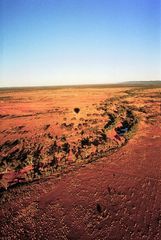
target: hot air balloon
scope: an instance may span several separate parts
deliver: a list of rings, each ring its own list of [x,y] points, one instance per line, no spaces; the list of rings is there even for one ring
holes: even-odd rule
[[[78,114],[80,110],[79,108],[74,108],[74,112]]]

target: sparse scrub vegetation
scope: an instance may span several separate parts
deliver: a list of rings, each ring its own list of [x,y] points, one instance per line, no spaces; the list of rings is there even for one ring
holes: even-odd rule
[[[25,178],[32,180],[41,176],[49,175],[56,171],[63,171],[64,168],[68,168],[71,162],[78,164],[87,163],[108,155],[109,154],[122,146],[133,136],[137,129],[137,126],[140,120],[138,116],[142,116],[151,123],[157,120],[161,113],[149,114],[149,106],[145,105],[146,98],[149,102],[150,95],[144,96],[144,92],[140,92],[144,97],[143,104],[135,104],[135,102],[129,99],[136,99],[138,94],[136,89],[125,90],[126,94],[101,100],[100,104],[93,104],[91,110],[89,106],[80,111],[81,108],[62,108],[57,107],[51,110],[45,110],[44,114],[46,123],[39,126],[39,130],[29,137],[22,136],[22,131],[28,130],[24,123],[20,124],[9,129],[3,129],[1,132],[4,136],[8,134],[19,134],[17,138],[10,140],[5,137],[5,140],[1,143],[0,148],[1,153],[0,158],[0,169],[2,173],[7,169],[7,171],[13,171],[19,173],[29,165],[32,169],[28,170],[28,174],[26,173]],[[50,117],[46,122],[46,114],[56,114],[61,115],[61,121],[53,118],[50,122]],[[33,114],[27,113],[24,118],[33,117]],[[36,116],[43,117],[43,112],[39,112]],[[66,110],[70,116],[66,115]],[[17,119],[14,115],[12,119]],[[26,134],[30,134],[30,130],[26,133]],[[160,96],[159,92],[156,96]]]

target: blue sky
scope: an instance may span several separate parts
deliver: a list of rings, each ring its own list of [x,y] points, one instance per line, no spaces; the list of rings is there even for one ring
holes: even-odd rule
[[[23,86],[80,84],[121,82],[121,81],[161,79],[161,52],[160,54],[161,11],[160,0],[0,0],[0,53],[1,57],[0,72],[0,87],[7,86]]]

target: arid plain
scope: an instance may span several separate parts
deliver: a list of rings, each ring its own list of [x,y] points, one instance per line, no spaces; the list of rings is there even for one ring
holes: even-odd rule
[[[59,240],[63,239],[74,240],[112,239],[119,240],[125,239],[140,240],[161,240],[161,89],[157,86],[145,87],[116,86],[106,87],[97,86],[95,87],[83,87],[16,89],[6,89],[0,91],[0,188],[1,192],[0,205],[0,232],[1,239],[50,239]]]

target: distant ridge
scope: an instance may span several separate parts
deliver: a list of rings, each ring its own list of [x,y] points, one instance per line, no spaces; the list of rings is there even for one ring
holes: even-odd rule
[[[143,85],[141,86],[147,85],[145,86],[152,85],[161,85],[161,80],[152,80],[150,81],[128,81],[120,83],[117,84],[122,85],[133,85],[131,86],[136,85],[140,85],[138,86]]]

